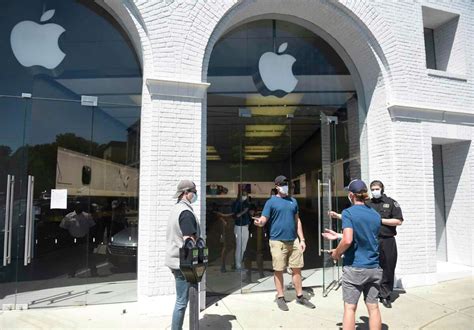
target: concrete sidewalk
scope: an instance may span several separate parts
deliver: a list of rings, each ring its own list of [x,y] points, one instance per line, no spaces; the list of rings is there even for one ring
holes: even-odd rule
[[[281,312],[274,302],[275,292],[247,294],[236,294],[227,296],[213,304],[201,313],[200,329],[274,329],[278,328],[291,329],[338,329],[341,325],[343,309],[340,289],[331,293],[328,297],[322,298],[320,288],[315,288],[311,301],[316,304],[316,309],[311,310],[294,303],[294,292],[290,291],[287,296],[290,312]],[[145,303],[116,304],[92,306],[43,309],[2,312],[0,316],[0,329],[103,329],[107,328],[148,329],[166,329],[170,327],[171,313],[174,303],[174,297],[168,296]],[[409,289],[405,292],[398,292],[392,309],[387,309],[381,306],[383,329],[474,329],[474,277],[467,278],[445,282],[435,285]],[[358,329],[368,329],[368,319],[365,307],[362,303],[357,313]]]

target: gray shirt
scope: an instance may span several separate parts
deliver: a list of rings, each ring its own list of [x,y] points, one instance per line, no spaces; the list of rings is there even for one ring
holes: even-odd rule
[[[95,226],[95,223],[90,214],[83,212],[78,214],[74,211],[65,216],[60,223],[60,227],[64,229],[68,230],[70,235],[76,238],[80,238],[85,237],[88,233],[91,227]]]

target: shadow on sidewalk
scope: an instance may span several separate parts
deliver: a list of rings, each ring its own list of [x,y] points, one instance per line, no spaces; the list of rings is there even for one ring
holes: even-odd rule
[[[355,329],[358,330],[369,330],[369,318],[365,316],[361,316],[359,321],[357,320],[356,319]],[[382,324],[381,330],[385,330],[389,329],[388,325],[387,325],[383,323]],[[342,322],[340,322],[336,324],[339,328],[340,329],[342,329]]]
[[[236,320],[236,316],[234,315],[226,315],[208,314],[204,314],[203,318],[199,320],[199,327],[205,328],[216,329],[220,329],[224,330],[228,329],[232,329],[232,325],[230,321],[232,320]]]

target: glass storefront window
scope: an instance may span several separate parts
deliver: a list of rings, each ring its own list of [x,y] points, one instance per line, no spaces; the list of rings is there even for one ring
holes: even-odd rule
[[[29,308],[128,301],[136,300],[136,258],[138,246],[138,197],[139,147],[142,71],[136,54],[124,29],[108,12],[93,1],[51,0],[13,0],[0,2],[0,53],[2,74],[0,81],[0,228],[7,228],[9,233],[0,237],[0,247],[8,246],[0,267],[0,304],[27,304]],[[60,204],[56,198],[61,196],[65,199]]]

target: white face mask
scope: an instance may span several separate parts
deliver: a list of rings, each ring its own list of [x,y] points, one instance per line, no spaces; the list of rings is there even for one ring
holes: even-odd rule
[[[198,197],[197,198],[197,193],[193,193],[193,196],[190,202],[191,203],[195,203],[197,201]]]
[[[247,200],[247,196],[242,196],[241,199],[242,201],[246,201]]]
[[[350,195],[347,196],[348,199],[352,206],[353,203],[350,197]]]
[[[284,186],[279,186],[278,189],[281,194],[288,195],[288,186],[286,185]]]
[[[373,190],[371,191],[373,198],[377,199],[381,197],[382,195],[381,190]]]

